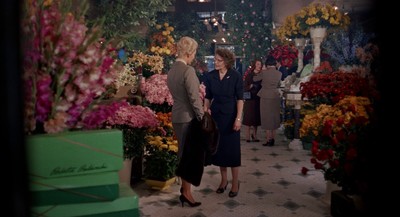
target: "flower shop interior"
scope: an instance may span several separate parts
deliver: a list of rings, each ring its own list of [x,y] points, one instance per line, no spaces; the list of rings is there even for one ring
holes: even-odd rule
[[[381,173],[376,177],[381,168],[390,166],[384,161],[391,153],[375,147],[389,144],[386,134],[389,130],[385,121],[391,119],[386,86],[390,77],[382,74],[389,66],[386,53],[389,41],[384,39],[388,30],[381,26],[384,3],[372,0],[97,0],[3,0],[0,4],[3,27],[1,69],[2,73],[1,92],[6,105],[1,117],[6,127],[1,131],[6,149],[2,158],[5,199],[3,206],[7,216],[24,217],[30,216],[67,217],[79,216],[102,217],[159,217],[218,216],[285,217],[289,216],[322,217],[369,216],[373,213],[383,217],[392,207],[387,200],[380,200],[393,189],[385,183],[386,175]],[[241,145],[240,190],[237,197],[228,197],[228,193],[216,194],[220,178],[218,166],[205,165],[200,186],[192,186],[193,196],[203,204],[197,207],[182,206],[179,200],[181,180],[174,174],[178,164],[178,146],[171,122],[172,97],[167,86],[168,71],[176,57],[175,42],[184,36],[193,37],[199,45],[193,66],[198,75],[214,69],[214,53],[216,48],[227,48],[236,55],[235,69],[244,76],[249,72],[252,60],[270,55],[279,60],[290,74],[281,81],[281,126],[277,131],[276,145],[269,147],[262,146],[266,133],[259,129],[259,142],[247,142],[244,126],[241,130]]]

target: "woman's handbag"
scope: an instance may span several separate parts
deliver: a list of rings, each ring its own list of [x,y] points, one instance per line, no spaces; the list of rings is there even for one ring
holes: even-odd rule
[[[210,154],[212,155],[216,153],[219,141],[219,132],[216,123],[212,117],[208,112],[205,112],[205,113],[202,120],[201,121],[201,127],[203,131],[203,138],[205,142],[205,146],[206,154]]]
[[[249,91],[244,91],[243,94],[243,98],[244,100],[248,100],[251,99],[251,92]]]

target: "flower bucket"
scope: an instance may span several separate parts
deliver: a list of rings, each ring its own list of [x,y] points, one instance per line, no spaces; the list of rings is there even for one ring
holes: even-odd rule
[[[340,188],[337,184],[332,183],[331,181],[327,181],[326,184],[326,190],[324,195],[322,199],[323,201],[324,202],[329,205],[331,204],[331,196],[332,192],[341,190],[341,186]]]
[[[298,67],[296,71],[297,72],[301,72],[301,71],[303,68],[303,58],[304,56],[303,51],[305,47],[306,43],[306,39],[304,38],[295,38],[294,40],[296,48],[298,49]]]
[[[173,177],[165,181],[161,181],[157,180],[146,179],[145,182],[151,189],[158,190],[165,190],[167,189],[175,182],[176,178],[177,177]]]

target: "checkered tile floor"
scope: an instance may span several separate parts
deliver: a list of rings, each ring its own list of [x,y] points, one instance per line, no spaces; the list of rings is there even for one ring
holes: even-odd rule
[[[240,190],[238,196],[234,198],[228,198],[230,184],[224,194],[214,193],[220,182],[219,168],[215,166],[206,166],[200,187],[192,187],[193,195],[196,200],[203,203],[198,207],[189,207],[185,202],[185,207],[181,207],[179,199],[179,190],[180,186],[176,183],[166,190],[160,191],[152,190],[143,182],[137,183],[133,187],[140,197],[139,201],[140,215],[144,217],[219,217],[227,216],[232,217],[287,217],[291,216],[300,217],[330,217],[329,197],[325,194],[327,186],[320,171],[313,170],[310,160],[309,150],[293,150],[287,147],[290,141],[285,140],[282,132],[278,130],[275,147],[266,147],[262,146],[263,141],[256,143],[248,143],[242,135],[242,165],[240,169]],[[307,175],[301,175],[301,167],[306,167],[310,169]],[[265,135],[259,135],[260,140]],[[228,177],[230,177],[230,170],[228,170]]]

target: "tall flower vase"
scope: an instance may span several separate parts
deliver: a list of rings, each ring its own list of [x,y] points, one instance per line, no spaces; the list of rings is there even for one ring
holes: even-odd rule
[[[310,34],[311,40],[313,44],[314,59],[313,68],[313,72],[318,66],[319,68],[320,64],[321,44],[326,35],[326,27],[311,27],[310,30]]]
[[[303,53],[306,43],[306,39],[304,38],[295,38],[294,40],[296,48],[298,49],[298,66],[296,72],[300,72],[303,68],[303,59],[304,55]]]
[[[341,190],[341,186],[340,188],[337,184],[332,183],[331,181],[327,181],[326,184],[326,191],[322,199],[324,202],[330,205],[331,203],[331,194],[334,190],[335,191]]]

